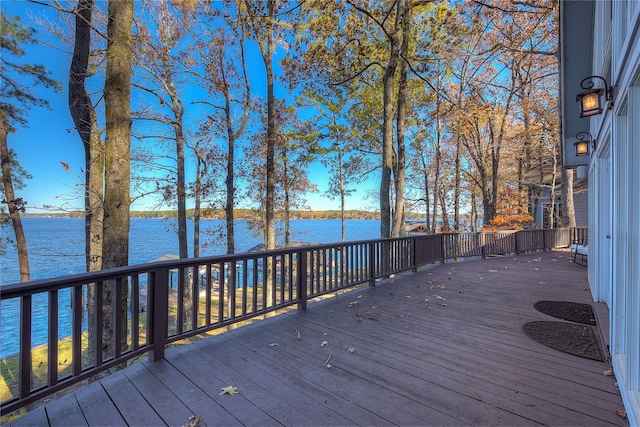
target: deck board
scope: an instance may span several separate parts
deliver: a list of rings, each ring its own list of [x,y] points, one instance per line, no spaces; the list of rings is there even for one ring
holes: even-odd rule
[[[202,417],[202,425],[584,425],[625,425],[614,411],[623,405],[613,377],[603,375],[610,365],[562,353],[539,344],[522,333],[522,324],[535,320],[555,320],[532,307],[538,300],[561,300],[592,304],[584,267],[571,262],[568,252],[558,251],[437,265],[382,281],[375,287],[363,287],[338,296],[310,303],[306,312],[291,311],[179,347],[167,349],[164,361],[139,363],[65,397],[55,400],[17,420],[14,425],[27,425],[29,419],[42,420],[45,415],[51,425],[100,424],[96,419],[116,420],[113,410],[130,425],[183,425],[194,415]],[[238,387],[239,395],[220,395],[221,388],[230,385]],[[330,353],[331,368],[324,367]],[[95,415],[89,415],[93,405],[97,405]]]
[[[105,390],[113,401],[119,412],[129,425],[142,426],[157,426],[163,423],[162,419],[149,404],[144,397],[129,380],[121,370],[102,380],[101,382]]]
[[[127,424],[121,416],[114,403],[104,389],[101,382],[95,382],[85,387],[80,391],[75,394],[76,398],[88,425],[112,425],[114,426]]]

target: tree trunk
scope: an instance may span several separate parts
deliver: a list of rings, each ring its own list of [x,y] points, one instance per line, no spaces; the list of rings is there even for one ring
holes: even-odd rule
[[[340,188],[340,195],[341,217],[341,240],[343,243],[346,239],[345,214],[345,185],[344,181],[343,158],[343,154],[342,143],[340,139],[337,141],[338,153],[339,182]],[[337,125],[334,119],[334,126],[338,126]],[[340,138],[340,135],[337,136]]]
[[[90,54],[92,13],[95,4],[94,0],[78,0],[75,21],[75,35],[74,50],[70,68],[68,90],[68,103],[71,116],[84,148],[85,158],[85,192],[84,199],[85,221],[85,257],[86,271],[99,271],[102,267],[103,226],[104,212],[103,208],[105,171],[104,158],[104,145],[102,141],[97,120],[97,114],[89,94],[86,89],[86,80],[89,76],[89,58]],[[88,338],[89,342],[95,342],[95,285],[89,285],[87,292],[87,304]],[[93,347],[89,345],[87,357],[91,362],[95,361]]]
[[[104,180],[104,146],[102,142],[97,120],[97,114],[86,88],[86,79],[90,76],[89,65],[92,13],[94,5],[94,0],[79,0],[75,20],[75,36],[74,49],[70,69],[68,91],[68,105],[76,129],[84,146],[85,156],[85,262],[87,271],[99,271],[102,267],[103,214]]]
[[[284,231],[285,239],[284,243],[285,247],[289,247],[291,243],[290,236],[290,182],[289,180],[287,155],[286,148],[283,154],[283,162],[282,166],[283,178],[284,203],[283,207],[284,213]]]
[[[393,94],[394,78],[396,73],[400,48],[400,25],[401,17],[397,12],[394,32],[389,37],[389,59],[384,71],[383,80],[383,127],[382,150],[382,168],[380,190],[380,213],[381,217],[380,222],[381,238],[386,238],[390,237],[391,229],[391,205],[390,196],[391,178],[393,167],[393,121],[394,117],[393,100]],[[401,7],[401,3],[398,3],[398,12],[400,12]]]
[[[179,258],[188,258],[187,227],[186,229],[186,188],[184,138],[182,127],[182,110],[176,116],[176,124],[174,125],[176,134],[177,179],[177,186],[178,230],[179,254]]]
[[[235,179],[235,135],[232,128],[231,115],[230,95],[226,84],[224,88],[225,104],[225,116],[228,142],[227,163],[227,173],[225,181],[226,187],[226,199],[225,210],[226,224],[227,246],[227,254],[233,254],[235,251],[234,214],[235,198],[235,189],[234,185]]]
[[[396,123],[397,131],[397,155],[394,173],[394,181],[396,198],[395,203],[393,227],[391,232],[392,237],[397,237],[405,234],[404,215],[404,195],[406,171],[405,125],[406,113],[406,99],[408,66],[406,60],[401,60],[399,76],[397,107],[397,119]],[[409,58],[409,35],[411,15],[411,9],[406,6],[406,0],[399,1],[398,13],[401,18],[402,37],[401,52],[405,58]]]
[[[275,248],[275,187],[276,183],[275,166],[276,112],[276,102],[274,92],[273,59],[273,21],[276,8],[275,0],[268,0],[268,21],[266,50],[263,56],[266,71],[267,87],[267,136],[266,159],[266,191],[265,214],[265,246],[267,250]]]
[[[574,174],[574,170],[561,166],[561,198],[563,213],[563,227],[575,227],[576,225],[574,199],[573,186]],[[561,142],[558,142],[559,150],[558,158],[563,158],[563,147]]]
[[[6,123],[6,119],[4,112],[0,112],[0,158],[5,199],[3,202],[7,204],[8,210],[15,236],[17,248],[21,283],[30,281],[30,270],[27,244],[19,212],[25,208],[22,199],[16,199],[13,183],[11,169],[11,160],[7,142],[8,136],[8,129]]]
[[[196,175],[194,200],[194,209],[193,218],[194,224],[193,247],[193,254],[194,258],[198,258],[200,245],[199,241],[200,233],[201,206],[202,190],[202,179],[207,168],[202,164],[204,163],[198,150],[196,150],[197,161],[196,170]]]
[[[103,231],[103,269],[128,265],[130,216],[130,139],[131,125],[130,102],[130,89],[132,66],[132,40],[133,0],[109,0],[107,33],[108,37],[107,60],[104,89],[106,126],[105,153],[105,170],[106,174]],[[113,302],[115,282],[105,283],[104,310],[104,326],[105,336],[104,349],[108,358],[112,354],[113,343],[109,340],[113,335],[112,314],[114,306]],[[123,349],[127,347],[127,303],[128,295],[126,283],[122,283],[122,335],[119,342]]]

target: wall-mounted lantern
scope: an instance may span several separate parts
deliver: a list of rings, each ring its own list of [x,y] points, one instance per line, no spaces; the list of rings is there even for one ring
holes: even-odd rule
[[[609,86],[604,78],[595,75],[584,78],[580,85],[584,91],[576,96],[576,101],[580,103],[580,117],[589,117],[589,116],[601,114],[603,110],[603,106],[601,100],[603,94],[610,110],[614,105],[613,96],[614,86]],[[604,88],[600,88],[594,89],[594,79],[600,79],[604,84]]]
[[[595,152],[596,146],[596,142],[593,138],[590,133],[586,132],[581,132],[576,135],[577,140],[574,144],[576,151],[576,156],[583,156],[589,154],[589,145]]]

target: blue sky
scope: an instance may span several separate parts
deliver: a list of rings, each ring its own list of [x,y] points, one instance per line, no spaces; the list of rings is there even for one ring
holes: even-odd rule
[[[46,66],[54,78],[61,82],[64,90],[59,94],[36,86],[36,93],[50,102],[50,109],[35,107],[28,112],[28,127],[19,127],[15,133],[9,135],[8,144],[17,154],[19,162],[34,177],[27,181],[27,187],[17,193],[27,201],[27,213],[44,213],[43,206],[61,207],[65,210],[81,209],[83,204],[81,184],[83,178],[84,150],[75,130],[67,105],[67,93],[66,88],[70,59],[70,55],[57,48],[47,46],[55,46],[60,43],[57,38],[49,34],[42,28],[36,27],[38,39],[43,43],[25,47],[27,54],[21,61],[31,64],[41,64]],[[46,16],[55,21],[55,13],[45,7],[22,1],[3,1],[1,6],[9,16],[19,15],[25,25],[32,25],[32,17]],[[346,209],[377,210],[377,201],[365,198],[368,192],[377,192],[378,182],[373,178],[358,186],[357,191],[348,198]],[[250,75],[253,95],[265,98],[264,69],[255,46],[248,46],[255,52],[250,60]],[[339,209],[339,202],[325,197],[320,194],[309,194],[307,198],[310,208],[316,210]],[[328,171],[318,162],[309,168],[310,179],[323,192],[327,189]],[[133,205],[131,209],[142,210],[155,204],[150,200],[141,199]],[[285,90],[281,89],[275,93],[280,98],[293,98]],[[68,172],[63,163],[69,167]]]

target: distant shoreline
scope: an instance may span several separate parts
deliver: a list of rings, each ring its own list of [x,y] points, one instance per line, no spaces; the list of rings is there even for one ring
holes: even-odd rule
[[[330,219],[341,219],[341,211],[337,210],[310,211],[302,210],[290,211],[290,216],[292,220],[301,219],[311,219],[315,220]],[[131,211],[130,217],[138,219],[150,218],[159,219],[170,219],[177,218],[177,210],[166,210],[164,211]],[[68,212],[34,213],[26,213],[20,215],[24,218],[84,218],[84,212],[80,211],[72,211]],[[361,210],[345,210],[345,219],[352,220],[379,220],[381,215],[377,212],[372,212]],[[234,211],[235,219],[240,220],[254,219],[258,218],[258,214],[254,211],[249,209],[238,209]],[[223,210],[202,210],[201,219],[206,220],[215,220],[224,219],[225,215]],[[406,219],[420,219],[424,217],[424,214],[411,212],[405,213]],[[187,209],[187,215],[188,219],[193,219],[193,209]],[[282,215],[277,215],[275,219],[282,220]]]

